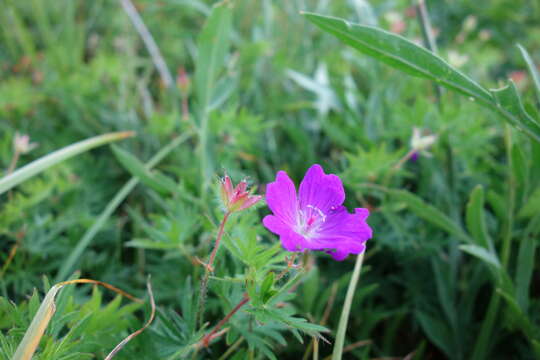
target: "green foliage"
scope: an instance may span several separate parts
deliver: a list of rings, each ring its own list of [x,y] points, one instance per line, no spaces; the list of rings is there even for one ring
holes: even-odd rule
[[[57,312],[62,315],[53,318],[53,322],[47,331],[41,341],[39,354],[32,358],[39,359],[90,359],[97,355],[103,357],[124,337],[129,334],[129,329],[138,326],[138,320],[133,316],[135,311],[140,308],[139,304],[133,304],[122,305],[122,299],[119,295],[104,305],[103,295],[98,288],[94,287],[90,296],[86,296],[84,301],[77,300],[73,291],[67,288],[58,296],[57,305]],[[20,340],[38,309],[41,300],[38,293],[35,289],[30,299],[17,305],[0,296],[0,313],[2,320],[0,327],[5,332],[1,336],[0,341],[3,345],[0,351],[0,358],[6,360],[11,359]],[[135,346],[123,354],[121,358],[129,353],[134,354]]]
[[[366,1],[132,0],[177,82],[166,88],[144,42],[119,2],[71,0],[5,1],[0,16],[0,162],[6,171],[14,159],[13,140],[15,133],[28,134],[38,147],[17,157],[15,170],[35,163],[74,143],[106,133],[132,130],[138,134],[111,147],[96,147],[50,168],[51,162],[0,196],[0,359],[10,360],[49,286],[40,282],[42,275],[63,282],[79,269],[84,277],[106,281],[144,299],[147,273],[151,275],[158,310],[153,324],[118,353],[116,359],[303,359],[332,356],[344,303],[350,303],[346,332],[340,331],[344,359],[401,358],[424,359],[532,359],[540,357],[540,320],[538,242],[540,234],[540,106],[538,4],[534,1],[426,1],[439,51],[435,54],[421,46],[422,28],[406,0]],[[275,236],[262,227],[261,218],[269,213],[264,203],[230,216],[207,285],[203,324],[199,324],[201,280],[223,216],[218,177],[226,173],[236,182],[245,178],[254,192],[261,195],[278,170],[286,170],[297,183],[313,162],[340,176],[346,188],[346,206],[370,208],[369,224],[374,230],[355,292],[347,297],[355,259],[335,263],[324,253],[303,254],[292,261]],[[148,309],[82,286],[66,288],[58,297],[57,310],[34,358],[39,359],[103,359],[112,348],[147,321]],[[437,135],[437,141],[412,161],[411,136],[415,126],[424,135]],[[249,299],[227,321],[206,349],[201,342],[247,295]]]

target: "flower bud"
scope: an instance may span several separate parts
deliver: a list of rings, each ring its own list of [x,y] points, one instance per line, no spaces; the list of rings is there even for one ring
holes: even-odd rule
[[[176,81],[178,87],[184,96],[188,95],[190,91],[191,87],[191,82],[186,72],[184,67],[180,67],[178,70],[178,73]]]
[[[248,208],[252,206],[260,200],[263,197],[259,195],[252,195],[251,191],[247,191],[247,183],[244,179],[234,188],[231,180],[229,176],[225,175],[221,180],[221,195],[222,201],[227,211],[230,212],[240,211]]]

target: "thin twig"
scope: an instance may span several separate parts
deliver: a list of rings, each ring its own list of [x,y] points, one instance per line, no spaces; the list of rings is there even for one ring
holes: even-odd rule
[[[218,332],[223,325],[228,322],[229,319],[244,305],[250,300],[248,295],[245,293],[242,300],[215,326],[213,330],[202,339],[200,343],[202,347],[208,347],[209,343],[213,338],[217,337]]]
[[[141,333],[147,328],[148,328],[153,321],[155,314],[156,307],[154,298],[150,281],[150,278],[148,278],[147,285],[148,293],[150,298],[151,308],[151,313],[150,317],[143,327],[129,335],[114,348],[107,356],[104,360],[109,360],[113,358],[130,340],[137,336]]]
[[[133,25],[141,37],[151,57],[155,67],[159,73],[165,87],[168,88],[172,86],[174,82],[173,78],[159,49],[155,41],[132,2],[129,0],[120,0],[122,7],[130,19]]]
[[[325,325],[328,318],[331,312],[336,296],[338,288],[338,284],[334,283],[331,289],[331,294],[328,300],[327,305],[324,312],[320,322],[320,325]]]
[[[22,237],[18,237],[16,242],[12,247],[10,250],[8,257],[5,262],[0,271],[0,279],[3,277],[9,266],[13,260],[21,243],[22,239]]]
[[[82,278],[84,279],[77,279],[60,282],[54,286],[63,286],[73,284],[78,284],[85,283],[96,284],[102,286],[119,294],[135,302],[141,303],[144,301],[114,286],[104,282],[98,280],[88,279]]]

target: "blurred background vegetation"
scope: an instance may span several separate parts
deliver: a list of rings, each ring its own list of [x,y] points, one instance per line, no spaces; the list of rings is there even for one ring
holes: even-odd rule
[[[299,12],[305,10],[381,27],[422,44],[422,34],[413,1],[403,0],[235,0],[230,39],[205,109],[192,84],[198,65],[204,63],[197,40],[214,2],[194,0],[136,0],[135,7],[158,45],[173,80],[171,84],[161,76],[120,1],[44,0],[0,0],[0,164],[6,171],[12,161],[15,132],[26,134],[39,146],[19,159],[18,167],[73,142],[107,132],[133,130],[138,136],[118,144],[143,164],[179,134],[187,136],[155,169],[174,183],[173,189],[139,183],[105,218],[106,207],[132,177],[108,146],[96,149],[54,167],[0,198],[0,326],[5,360],[24,333],[37,300],[34,291],[43,292],[45,283],[64,280],[78,270],[77,276],[103,280],[144,297],[146,277],[150,273],[160,313],[155,327],[131,342],[116,358],[167,358],[183,344],[183,334],[166,321],[182,323],[172,314],[185,313],[185,300],[203,270],[192,262],[194,256],[206,258],[220,213],[214,184],[225,170],[237,181],[246,176],[264,194],[264,184],[273,180],[276,170],[286,170],[297,182],[312,163],[321,163],[327,172],[339,174],[346,185],[348,207],[362,206],[372,209],[369,223],[374,230],[351,315],[346,344],[361,344],[346,353],[346,359],[403,358],[410,354],[427,359],[534,359],[540,347],[537,328],[528,329],[502,299],[491,315],[487,311],[497,293],[486,264],[459,250],[457,236],[425,220],[390,191],[400,189],[412,192],[463,228],[470,192],[480,184],[486,193],[485,225],[498,250],[502,245],[502,234],[509,233],[511,243],[507,262],[509,275],[517,278],[523,251],[533,257],[522,301],[531,324],[540,322],[540,270],[534,256],[540,230],[539,218],[540,145],[506,125],[496,114],[446,90],[439,98],[431,82],[407,76],[353,50],[308,22]],[[426,1],[441,57],[489,89],[499,87],[503,80],[511,77],[530,104],[537,102],[532,79],[515,43],[527,49],[536,63],[540,64],[540,3],[535,0],[441,0]],[[112,303],[109,294],[82,288],[61,294],[65,310],[46,340],[52,344],[62,339],[72,347],[42,355],[42,359],[100,357],[145,320],[133,312],[142,308]],[[354,261],[336,262],[324,255],[315,255],[312,269],[296,292],[301,295],[291,301],[299,314],[313,322],[320,322],[330,299],[334,300],[325,326],[335,330]],[[438,136],[429,156],[394,167],[409,152],[413,126]],[[234,224],[234,229],[256,233],[260,242],[274,244],[278,239],[263,229],[258,220],[268,211],[261,206]],[[289,338],[286,345],[273,332],[268,341],[278,359],[302,359],[309,345]],[[220,304],[229,290],[215,284],[207,307],[211,321],[222,318]],[[209,115],[205,150],[201,151],[197,131],[203,111]],[[240,270],[239,262],[222,249],[221,257],[231,275]],[[66,331],[88,316],[92,325],[66,339]],[[230,345],[222,342],[200,356],[218,359]],[[248,347],[240,347],[233,358],[252,356]],[[331,353],[331,346],[320,343],[321,358]],[[76,248],[85,237],[88,246]],[[531,238],[524,250],[521,242]]]

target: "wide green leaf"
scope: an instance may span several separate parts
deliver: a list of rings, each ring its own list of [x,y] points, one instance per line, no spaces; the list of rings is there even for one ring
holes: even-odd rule
[[[198,40],[198,49],[197,64],[194,78],[195,90],[201,111],[206,112],[209,106],[218,75],[223,66],[229,45],[230,32],[232,23],[232,4],[228,1],[222,1],[214,6],[203,30]]]
[[[343,19],[311,13],[304,13],[306,18],[324,30],[333,35],[346,44],[386,64],[411,75],[432,80],[440,85],[464,95],[475,101],[496,111],[509,122],[536,140],[540,142],[540,125],[526,112],[513,83],[502,89],[488,91],[473,80],[453,67],[440,57],[423,47],[396,34],[375,27],[351,23]]]
[[[414,76],[430,79],[441,85],[485,103],[492,103],[492,97],[488,91],[471,79],[450,65],[445,61],[430,51],[400,36],[375,27],[351,23],[342,19],[310,13],[303,13],[307,18],[322,29],[332,34],[348,45],[393,67]]]
[[[198,51],[194,81],[195,92],[197,101],[197,105],[196,112],[198,116],[199,134],[200,168],[200,190],[203,195],[203,199],[207,197],[208,191],[209,181],[212,177],[213,169],[211,152],[209,149],[209,131],[208,127],[209,119],[209,114],[215,104],[212,103],[212,96],[216,93],[218,85],[217,79],[219,74],[224,68],[226,56],[229,46],[230,37],[232,26],[232,17],[233,13],[231,1],[225,0],[215,4],[198,39],[197,45]],[[224,93],[227,91],[223,90],[220,92]]]

